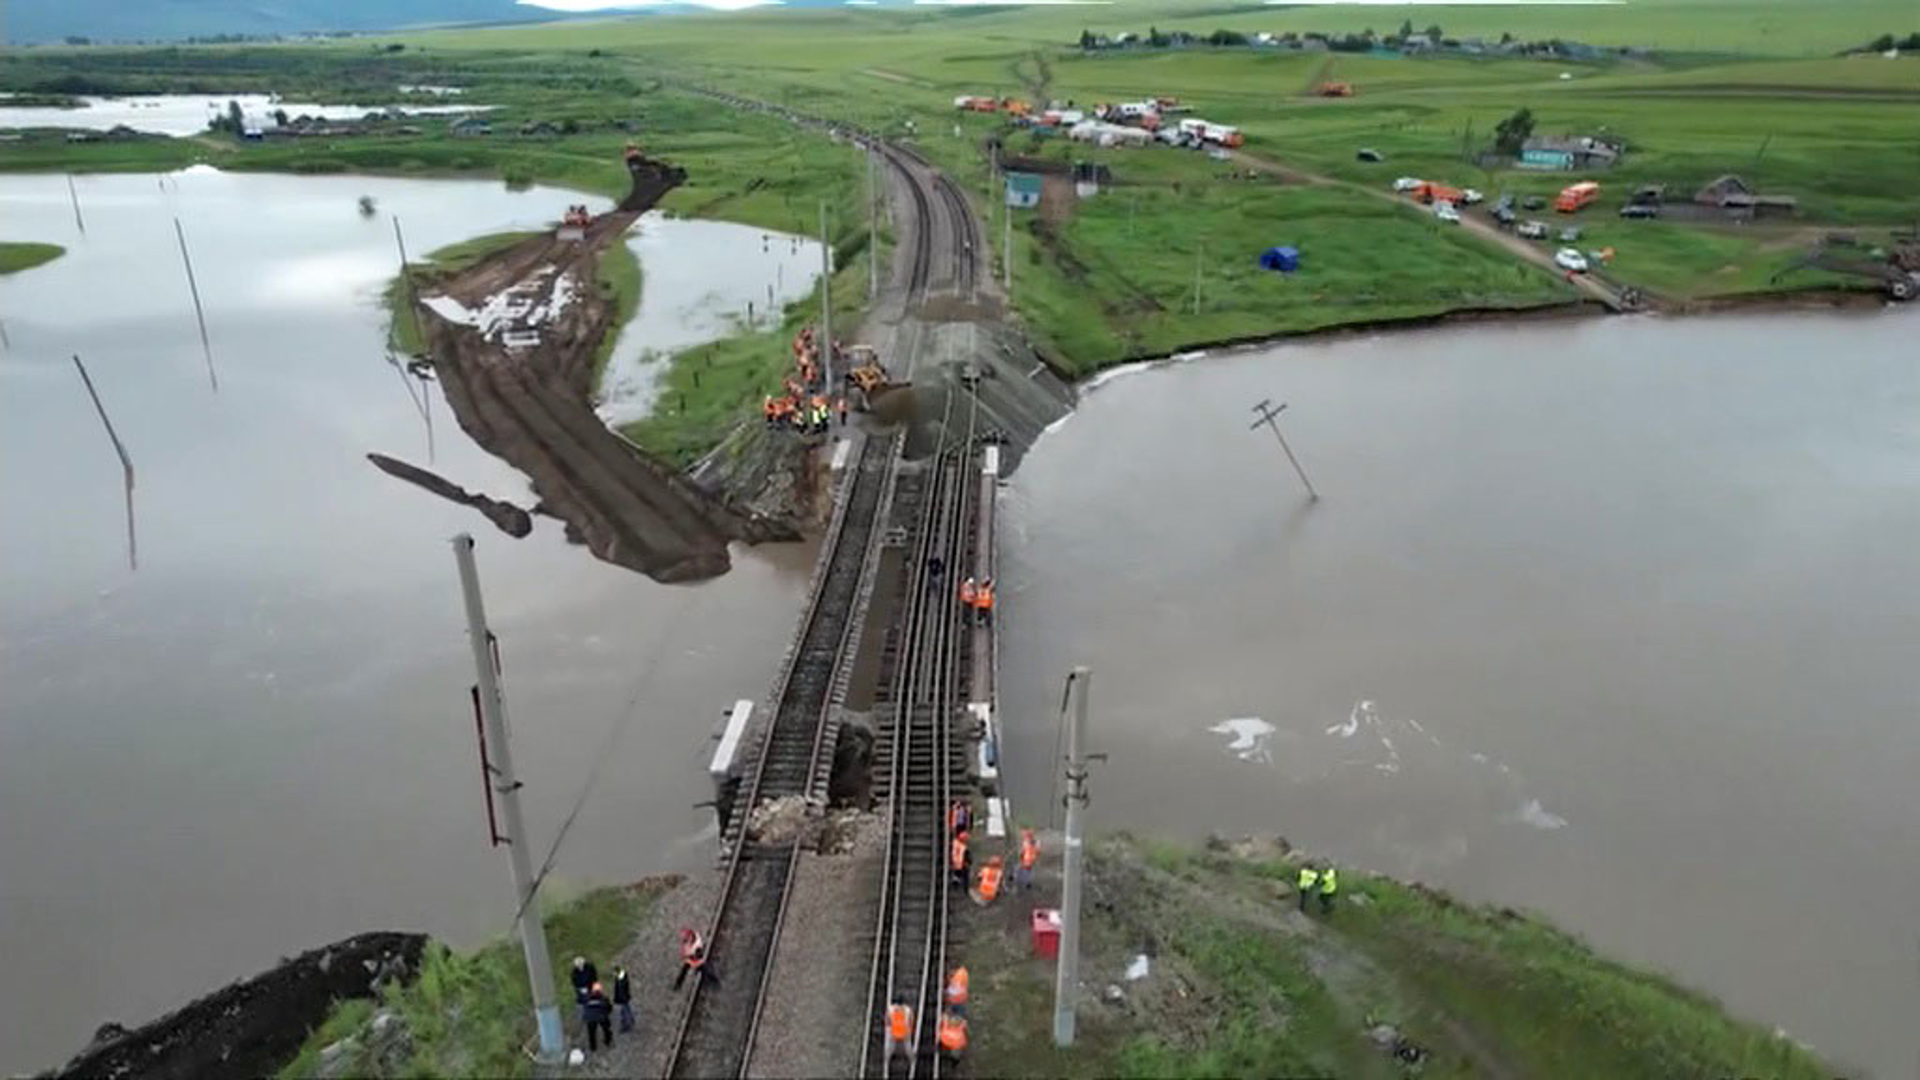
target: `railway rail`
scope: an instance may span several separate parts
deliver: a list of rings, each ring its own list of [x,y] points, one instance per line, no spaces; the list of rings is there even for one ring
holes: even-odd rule
[[[668,1077],[737,1077],[744,1072],[791,886],[795,841],[758,843],[747,832],[752,810],[768,799],[797,795],[817,804],[823,797],[832,755],[824,753],[835,680],[849,643],[854,602],[864,576],[881,497],[890,480],[898,448],[897,439],[866,438],[835,521],[799,637],[780,678],[775,714],[762,736],[751,774],[739,791],[722,840],[727,854],[721,891],[705,931],[716,984],[694,978],[668,1057]]]
[[[970,469],[978,409],[969,396],[966,434],[939,449],[920,478],[925,487],[916,544],[902,574],[908,604],[889,697],[893,720],[876,747],[887,764],[877,792],[888,804],[888,845],[882,874],[859,1076],[938,1079],[945,1064],[938,1052],[937,1029],[948,955],[948,906],[953,886],[947,868],[946,813],[965,770],[964,743],[952,730],[964,701],[962,681],[968,637],[965,614],[954,601],[952,585],[968,554],[974,486]],[[886,1009],[896,1002],[910,1006],[915,1019],[915,1037],[905,1050],[887,1046]],[[931,574],[928,567],[935,557],[954,574]]]

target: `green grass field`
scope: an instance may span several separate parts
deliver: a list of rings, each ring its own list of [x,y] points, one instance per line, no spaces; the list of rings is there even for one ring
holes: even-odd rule
[[[431,1077],[446,1076],[526,1077],[532,1074],[531,1063],[521,1049],[534,1036],[525,963],[518,941],[502,938],[470,954],[453,953],[437,942],[430,943],[417,980],[409,987],[389,991],[377,1006],[397,1013],[413,1040],[405,1065],[382,1075]],[[635,887],[617,886],[596,889],[553,907],[544,918],[557,1001],[572,1001],[568,967],[574,955],[594,956],[602,964],[627,945],[654,900],[654,892]],[[360,1031],[377,1007],[372,1000],[338,1003],[323,1025],[310,1034],[297,1057],[280,1072],[281,1080],[302,1080],[315,1074],[321,1048]],[[374,1062],[362,1059],[351,1063],[356,1075],[375,1075]]]
[[[973,968],[972,1063],[978,1075],[1094,1077],[1317,1075],[1366,1078],[1518,1076],[1640,1078],[1740,1076],[1811,1080],[1834,1074],[1793,1042],[1727,1016],[1717,1003],[1659,976],[1610,963],[1575,938],[1523,914],[1464,905],[1433,891],[1351,871],[1342,873],[1342,899],[1333,915],[1296,916],[1290,888],[1298,864],[1257,854],[1199,851],[1119,836],[1091,844],[1088,870],[1091,895],[1123,898],[1088,910],[1082,929],[1082,992],[1075,1047],[1061,1052],[1050,1044],[1052,964],[1032,958],[1023,923],[968,909],[965,961]],[[1383,1023],[1426,1055],[1414,1073],[1367,1037]],[[1137,983],[1119,975],[1145,941],[1152,958],[1148,975]],[[1118,1004],[1095,988],[1120,987]]]
[[[65,254],[65,248],[55,244],[20,242],[0,242],[0,275],[17,273],[49,262]]]
[[[689,183],[667,197],[666,209],[809,233],[822,197],[843,217],[858,194],[857,158],[816,135],[677,91],[678,83],[720,86],[912,138],[992,209],[984,140],[1000,134],[1014,153],[1108,164],[1117,186],[1014,231],[1015,306],[1046,353],[1070,373],[1207,342],[1486,307],[1530,307],[1571,297],[1563,283],[1428,217],[1335,185],[1307,189],[1240,177],[1204,156],[1159,148],[1107,151],[1030,141],[994,117],[954,115],[953,96],[983,92],[1090,102],[1177,95],[1204,117],[1244,128],[1250,154],[1356,185],[1383,190],[1395,176],[1415,175],[1498,193],[1550,195],[1573,176],[1481,167],[1495,124],[1521,106],[1534,112],[1538,134],[1611,133],[1630,145],[1600,204],[1581,215],[1589,247],[1614,246],[1613,278],[1675,299],[1765,290],[1824,227],[1878,230],[1920,219],[1919,59],[1832,55],[1884,33],[1911,33],[1920,17],[1906,0],[1633,0],[1625,5],[1208,9],[1162,2],[1111,8],[900,10],[813,9],[618,18],[531,26],[406,32],[372,42],[180,49],[56,49],[0,53],[0,87],[42,93],[94,87],[281,89],[327,100],[393,100],[398,80],[466,85],[469,101],[498,105],[492,136],[460,140],[431,122],[420,135],[244,146],[222,137],[77,144],[35,137],[0,154],[0,169],[164,169],[204,160],[227,168],[503,177],[616,195],[624,184],[618,150],[629,138],[689,169]],[[1081,30],[1397,31],[1402,19],[1458,37],[1562,38],[1657,51],[1592,60],[1335,54],[1211,47],[1083,53],[1073,45]],[[778,377],[782,328],[714,346],[669,372],[671,413],[650,419],[635,434],[682,461],[710,445]],[[1680,197],[1725,172],[1801,201],[1797,229],[1622,223],[1612,213],[1627,189],[1654,182]],[[1300,246],[1304,270],[1290,279],[1257,271],[1252,260],[1269,243]],[[1332,101],[1308,93],[1327,78],[1353,82],[1358,96]],[[1798,274],[1778,288],[1847,285],[1843,279]],[[554,123],[570,135],[520,136],[522,124]],[[1362,145],[1385,154],[1383,165],[1355,161]]]

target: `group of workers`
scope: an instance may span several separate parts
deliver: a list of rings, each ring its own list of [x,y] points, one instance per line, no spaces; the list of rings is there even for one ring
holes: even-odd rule
[[[763,402],[763,416],[769,428],[794,430],[803,433],[824,433],[836,412],[842,427],[847,422],[848,404],[844,390],[836,397],[830,399],[819,361],[819,351],[813,326],[807,325],[793,340],[794,367],[784,380],[783,394],[779,396],[767,395]],[[833,345],[833,356],[838,360],[843,350],[837,340]]]
[[[1318,869],[1311,862],[1302,864],[1298,872],[1296,890],[1300,912],[1307,912],[1310,896],[1318,895],[1322,915],[1328,915],[1332,913],[1338,886],[1337,868],[1330,864]]]
[[[978,582],[972,577],[968,577],[962,584],[959,593],[959,599],[962,606],[972,612],[975,620],[981,625],[991,625],[995,596],[995,587],[992,577]]]
[[[572,961],[571,982],[575,995],[578,1018],[586,1033],[589,1051],[597,1051],[602,1040],[610,1051],[615,1043],[612,1020],[617,1008],[620,1032],[629,1034],[634,1028],[634,1019],[630,978],[624,967],[615,966],[612,994],[610,998],[594,964],[583,956],[576,956]]]

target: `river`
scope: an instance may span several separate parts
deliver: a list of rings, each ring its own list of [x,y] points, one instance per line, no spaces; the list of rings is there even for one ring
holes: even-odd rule
[[[1737,1013],[1888,1078],[1915,1075],[1910,1020],[1920,1012],[1911,911],[1920,887],[1920,725],[1920,557],[1920,311],[1870,314],[1780,314],[1471,327],[1299,344],[1157,368],[1098,386],[1071,420],[1042,439],[1010,482],[1002,522],[1003,694],[1014,807],[1042,814],[1050,801],[1061,678],[1077,662],[1092,666],[1092,749],[1110,753],[1090,780],[1092,824],[1186,835],[1272,831],[1346,863],[1434,882],[1473,899],[1542,911],[1618,958],[1667,972],[1722,999]],[[1323,499],[1311,505],[1270,433],[1249,430],[1253,403],[1288,401],[1280,422]]]
[[[82,96],[80,107],[68,108],[11,105],[5,95],[0,95],[0,129],[45,127],[105,131],[121,126],[140,132],[186,138],[204,132],[212,119],[226,116],[231,104],[238,103],[246,117],[262,127],[274,127],[273,112],[283,109],[291,119],[303,115],[332,120],[359,119],[371,112],[383,112],[388,106],[325,105],[282,101],[264,94],[234,94],[230,95],[140,95],[121,97]],[[410,103],[397,107],[413,116],[442,116],[483,111],[485,106],[453,105],[423,105]]]
[[[396,265],[389,213],[398,213],[415,254],[484,232],[543,227],[581,195],[548,187],[510,193],[500,183],[227,174],[200,167],[170,176],[78,176],[87,234],[76,234],[63,176],[0,177],[0,215],[10,239],[56,241],[70,250],[50,265],[0,278],[0,310],[10,346],[0,360],[0,730],[0,1066],[7,1075],[63,1061],[108,1018],[133,1024],[324,940],[371,928],[423,929],[465,945],[507,931],[513,895],[504,852],[490,849],[467,689],[473,677],[448,537],[471,530],[503,663],[533,842],[543,854],[596,763],[602,768],[554,872],[563,885],[619,880],[710,860],[714,843],[704,768],[711,732],[735,697],[760,697],[774,677],[806,587],[813,549],[800,545],[736,551],[732,573],[699,586],[660,586],[565,543],[558,523],[538,517],[531,538],[507,539],[478,515],[380,473],[363,459],[373,449],[428,465],[426,430],[398,372],[383,357],[385,315],[376,296]],[[530,505],[525,479],[469,443],[434,393],[434,469],[467,488]],[[68,357],[85,359],[137,468],[138,572],[128,572],[119,466]],[[191,245],[220,384],[211,392],[172,226],[178,214]],[[647,278],[736,276],[744,267],[661,249]],[[376,199],[376,217],[357,213],[361,194]]]

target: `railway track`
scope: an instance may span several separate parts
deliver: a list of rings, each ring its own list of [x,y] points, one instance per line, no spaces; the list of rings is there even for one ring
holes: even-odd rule
[[[955,717],[963,706],[961,679],[968,640],[964,614],[954,601],[953,585],[969,549],[973,431],[977,411],[969,398],[966,435],[941,448],[916,480],[921,503],[919,529],[912,555],[902,574],[908,602],[886,705],[894,718],[876,745],[887,767],[875,794],[888,801],[888,841],[875,931],[866,1027],[858,1075],[938,1079],[945,1063],[938,1054],[937,1023],[947,964],[947,916],[952,884],[947,869],[946,810],[956,791],[955,776],[965,776],[964,740],[954,738]],[[888,1054],[885,1013],[894,1002],[912,1007],[917,1028],[910,1052]],[[955,571],[930,580],[926,567],[935,556]]]
[[[823,802],[830,756],[823,753],[835,682],[848,645],[856,597],[862,581],[881,498],[892,472],[897,446],[894,439],[867,438],[850,481],[852,486],[840,507],[803,622],[802,633],[781,674],[775,714],[763,734],[749,780],[740,788],[722,842],[728,853],[720,895],[706,929],[710,965],[721,981],[714,985],[694,978],[668,1057],[668,1077],[737,1077],[743,1074],[760,1012],[773,950],[781,928],[791,885],[795,842],[759,844],[745,832],[753,809],[768,799],[799,795],[816,804]]]

